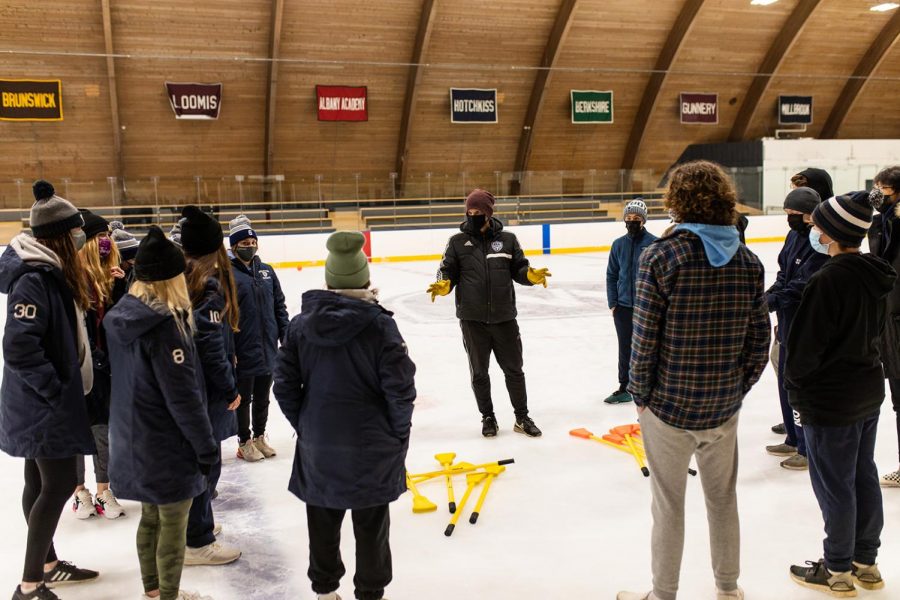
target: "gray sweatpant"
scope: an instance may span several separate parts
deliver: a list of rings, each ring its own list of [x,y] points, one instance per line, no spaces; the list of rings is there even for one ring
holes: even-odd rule
[[[98,453],[93,456],[93,461],[96,483],[109,484],[108,466],[109,460],[109,427],[105,424],[99,424],[91,426],[93,436]],[[84,485],[85,481],[85,462],[83,456],[76,456],[77,465],[78,483],[79,486]]]
[[[661,600],[676,600],[684,545],[685,517],[685,491],[691,457],[695,455],[706,503],[713,570],[718,590],[727,591],[736,590],[740,567],[740,537],[736,490],[738,462],[737,436],[738,414],[721,426],[707,430],[683,430],[665,424],[648,409],[641,414],[640,420],[651,478],[653,527],[652,532],[652,569],[654,594]]]

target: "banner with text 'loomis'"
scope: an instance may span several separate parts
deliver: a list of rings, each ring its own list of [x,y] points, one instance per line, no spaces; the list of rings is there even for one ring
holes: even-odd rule
[[[212,120],[218,119],[222,98],[222,83],[213,84],[201,83],[182,83],[166,82],[165,84],[169,101],[177,119]]]

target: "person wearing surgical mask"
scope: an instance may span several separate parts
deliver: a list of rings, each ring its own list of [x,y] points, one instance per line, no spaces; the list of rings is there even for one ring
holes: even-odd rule
[[[813,212],[822,200],[818,192],[808,187],[798,187],[787,194],[783,205],[789,230],[778,259],[779,268],[775,283],[767,290],[766,297],[769,312],[776,312],[778,323],[775,329],[777,343],[780,349],[785,344],[805,287],[810,277],[820,269],[828,259],[827,255],[817,251],[812,242],[810,235]],[[785,353],[779,350],[777,364],[778,388],[785,438],[780,444],[766,446],[766,453],[782,458],[781,467],[791,470],[806,470],[808,466],[806,446],[798,416],[790,406],[783,379]]]
[[[641,198],[629,201],[624,210],[624,222],[627,234],[614,241],[609,256],[606,279],[607,302],[613,317],[618,340],[618,377],[619,387],[603,401],[608,404],[629,403],[632,399],[626,388],[629,381],[629,365],[632,341],[632,322],[635,292],[635,283],[642,251],[658,238],[645,229],[648,213],[647,206]]]
[[[900,270],[900,220],[898,198],[900,198],[900,165],[884,168],[874,177],[874,186],[869,195],[869,202],[876,210],[872,226],[867,234],[871,253],[889,262],[895,270]],[[898,464],[900,464],[900,283],[897,283],[888,298],[888,314],[883,335],[881,356],[886,378],[889,384],[892,403],[896,419],[896,439],[898,443]],[[900,468],[882,475],[880,482],[883,487],[900,487]]]
[[[239,330],[235,335],[237,366],[237,385],[242,401],[237,409],[238,431],[238,458],[250,462],[273,458],[277,451],[268,443],[266,432],[269,409],[269,398],[277,349],[287,330],[289,322],[284,295],[274,268],[263,262],[257,255],[259,244],[258,236],[248,217],[241,215],[230,222],[230,240],[233,272],[239,305]]]

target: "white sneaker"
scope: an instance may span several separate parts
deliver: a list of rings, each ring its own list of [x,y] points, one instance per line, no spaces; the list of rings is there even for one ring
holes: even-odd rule
[[[734,590],[730,591],[717,590],[717,600],[744,600],[745,596],[743,590],[739,587]]]
[[[222,565],[231,563],[237,560],[241,557],[241,552],[238,548],[214,542],[206,546],[199,548],[186,547],[184,562],[185,566],[212,565]]]
[[[618,593],[615,600],[656,600],[656,597],[651,593],[643,593],[631,592],[624,591]]]
[[[216,523],[214,526],[213,534],[217,537],[222,533],[223,528],[221,524]]]
[[[91,492],[85,488],[77,491],[76,490],[74,502],[72,508],[76,517],[81,520],[85,520],[97,514]]]
[[[237,458],[242,459],[248,462],[257,462],[264,459],[265,457],[262,452],[258,449],[253,439],[251,439],[243,444],[240,444],[237,453]]]
[[[342,600],[340,596],[335,592],[325,594],[317,594],[317,600]]]
[[[883,487],[900,487],[900,470],[894,472],[888,473],[882,476],[880,480],[880,485]]]
[[[204,596],[198,593],[183,590],[179,590],[179,593],[176,600],[212,600],[211,596]]]
[[[108,489],[96,496],[96,511],[107,519],[115,519],[125,515],[125,512],[110,489]]]
[[[262,435],[252,440],[254,444],[261,454],[266,458],[271,458],[276,456],[276,452],[274,448],[269,445],[265,435]]]

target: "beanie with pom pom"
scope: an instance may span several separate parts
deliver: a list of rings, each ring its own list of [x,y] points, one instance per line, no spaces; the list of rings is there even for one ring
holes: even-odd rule
[[[83,217],[76,207],[67,200],[56,195],[54,188],[48,181],[40,180],[33,184],[33,192],[36,200],[30,211],[30,227],[35,238],[48,239],[60,237],[69,234],[70,230],[84,225]]]

